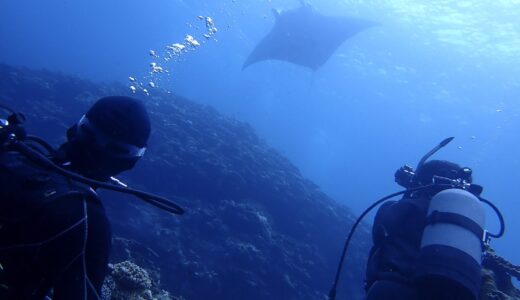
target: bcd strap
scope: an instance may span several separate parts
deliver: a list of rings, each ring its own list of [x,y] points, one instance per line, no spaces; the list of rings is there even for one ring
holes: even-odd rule
[[[49,190],[45,192],[44,197],[47,199],[45,200],[50,202],[59,199],[70,197],[84,197],[91,200],[95,201],[99,201],[99,200],[96,193],[94,192],[89,192],[78,190],[72,190],[64,192],[60,192],[56,190]]]
[[[59,199],[71,197],[83,197],[92,201],[100,201],[96,192],[86,185],[74,182],[55,174],[51,174],[53,183],[43,190],[44,202],[48,203]]]
[[[465,216],[456,213],[446,212],[434,211],[427,217],[427,224],[443,223],[447,223],[459,226],[464,228],[471,232],[482,242],[484,235],[485,231],[481,227],[480,225],[473,220]]]

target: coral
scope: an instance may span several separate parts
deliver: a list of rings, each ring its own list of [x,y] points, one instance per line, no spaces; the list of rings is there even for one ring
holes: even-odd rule
[[[129,261],[124,261],[113,266],[112,276],[116,285],[125,289],[132,290],[142,290],[151,288],[151,281],[147,271],[133,263]]]
[[[507,300],[520,299],[520,292],[512,283],[511,278],[520,279],[520,267],[514,265],[505,259],[497,255],[493,249],[487,246],[483,261],[481,293],[480,300]]]
[[[102,298],[105,300],[175,300],[177,299],[182,300],[182,298],[171,297],[169,293],[166,291],[153,288],[154,284],[150,278],[147,271],[134,263],[130,261],[126,261],[113,265],[111,265],[112,271],[105,281],[102,292]],[[155,294],[152,290],[156,291]]]

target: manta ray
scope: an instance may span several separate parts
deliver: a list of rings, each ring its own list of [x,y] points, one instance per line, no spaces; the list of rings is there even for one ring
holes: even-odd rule
[[[377,23],[361,19],[346,17],[340,17],[326,16],[319,13],[309,5],[300,0],[301,5],[299,8],[283,11],[273,10],[275,17],[275,23],[272,29],[256,46],[243,64],[242,70],[255,63],[265,60],[279,60],[289,62],[309,68],[315,71],[322,66],[345,40],[364,30],[377,25]]]

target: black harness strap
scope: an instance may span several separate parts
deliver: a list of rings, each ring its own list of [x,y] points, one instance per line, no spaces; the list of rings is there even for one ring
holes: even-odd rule
[[[484,231],[480,225],[473,220],[465,216],[456,213],[446,212],[434,211],[427,217],[427,224],[446,223],[456,225],[466,229],[471,232],[480,240],[482,240],[484,236]]]

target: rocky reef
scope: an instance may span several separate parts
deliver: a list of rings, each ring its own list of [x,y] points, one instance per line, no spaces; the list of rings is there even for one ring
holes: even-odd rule
[[[349,209],[326,196],[317,186],[302,176],[297,168],[258,137],[248,124],[223,116],[210,107],[199,105],[177,95],[157,92],[150,96],[133,94],[145,102],[150,111],[153,131],[147,154],[137,167],[120,178],[133,187],[145,189],[178,201],[186,210],[186,215],[176,217],[124,195],[106,192],[102,194],[116,237],[113,244],[112,261],[117,263],[129,260],[147,270],[150,280],[173,295],[181,295],[187,299],[324,299],[330,287],[346,232],[353,222],[354,216]],[[43,71],[36,71],[0,65],[0,102],[27,114],[27,131],[43,138],[57,146],[63,141],[66,129],[76,122],[95,100],[105,95],[130,95],[128,87],[116,84],[96,84],[71,76]],[[349,299],[361,299],[364,264],[370,243],[368,228],[362,225],[351,247],[338,295],[349,295]]]
[[[157,91],[150,95],[133,95],[143,100],[150,111],[153,131],[147,154],[134,170],[119,178],[131,186],[151,191],[174,200],[186,209],[185,216],[175,217],[123,194],[101,192],[114,231],[110,273],[103,291],[105,299],[179,300],[184,299],[281,299],[288,300],[325,299],[333,279],[344,238],[355,217],[347,207],[329,198],[314,184],[302,176],[297,168],[258,137],[248,124],[226,117],[209,107],[197,104],[174,94]],[[118,84],[97,84],[67,75],[12,67],[0,64],[0,102],[26,114],[28,131],[43,138],[56,146],[63,142],[66,129],[76,122],[96,99],[109,95],[131,95],[128,88]],[[366,258],[371,242],[369,226],[361,226],[351,244],[337,298],[354,300],[363,298],[363,277]],[[520,299],[518,292],[511,283],[511,276],[519,278],[520,270],[489,250],[486,256],[481,300],[501,299]]]

